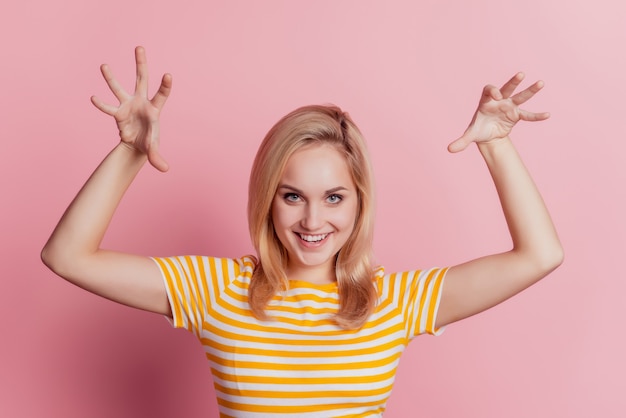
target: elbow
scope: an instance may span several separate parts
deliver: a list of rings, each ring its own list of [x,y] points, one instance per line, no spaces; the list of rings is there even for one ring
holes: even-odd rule
[[[543,245],[540,247],[527,248],[524,250],[518,248],[517,254],[521,257],[522,261],[527,267],[527,272],[536,281],[546,276],[559,267],[563,263],[564,257],[564,252],[559,240],[549,245]]]
[[[564,250],[561,244],[559,242],[558,248],[558,252],[556,256],[556,264],[554,268],[556,269],[558,267],[563,263],[565,255],[564,252]]]
[[[42,248],[40,255],[41,260],[45,266],[46,266],[55,273],[57,269],[56,266],[57,264],[55,255],[49,243]]]
[[[559,267],[563,263],[564,259],[564,251],[562,246],[559,242],[548,248],[544,248],[539,255],[536,256],[537,264],[537,268],[539,269],[542,276],[546,276],[547,275]]]
[[[51,271],[58,275],[58,276],[65,277],[65,271],[68,269],[65,267],[68,263],[63,259],[67,258],[63,255],[63,251],[59,251],[55,246],[48,242],[43,248],[40,254],[40,257],[44,265],[48,267]]]
[[[554,254],[551,254],[550,261],[549,259],[546,267],[547,267],[549,271],[550,272],[554,270],[560,266],[563,263],[564,259],[564,253],[563,249],[560,245],[559,248],[552,253]]]

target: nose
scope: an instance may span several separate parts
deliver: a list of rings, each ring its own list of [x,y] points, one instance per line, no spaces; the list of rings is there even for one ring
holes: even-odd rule
[[[301,222],[301,226],[307,230],[313,232],[317,230],[323,226],[323,208],[316,204],[308,203],[305,208]]]

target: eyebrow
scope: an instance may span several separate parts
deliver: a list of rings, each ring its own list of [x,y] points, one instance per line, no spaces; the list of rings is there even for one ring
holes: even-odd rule
[[[282,184],[280,185],[279,185],[278,189],[287,189],[292,191],[296,193],[297,194],[304,195],[303,191],[297,188],[287,184]],[[339,191],[349,191],[349,189],[343,186],[338,186],[325,191],[324,194],[327,194],[326,195],[335,193]]]

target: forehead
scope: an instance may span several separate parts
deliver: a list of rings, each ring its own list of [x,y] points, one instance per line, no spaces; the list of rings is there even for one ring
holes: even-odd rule
[[[312,144],[304,147],[293,153],[288,160],[281,177],[280,186],[288,185],[304,191],[308,191],[312,192],[329,190],[336,187],[344,187],[350,189],[354,189],[354,184],[350,168],[343,153],[334,146],[326,144]]]

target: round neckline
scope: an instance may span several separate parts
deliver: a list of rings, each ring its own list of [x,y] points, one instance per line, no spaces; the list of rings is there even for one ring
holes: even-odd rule
[[[310,282],[302,280],[289,279],[290,289],[299,288],[306,288],[315,289],[319,290],[332,291],[337,289],[337,282],[328,283],[322,284],[317,284]]]

